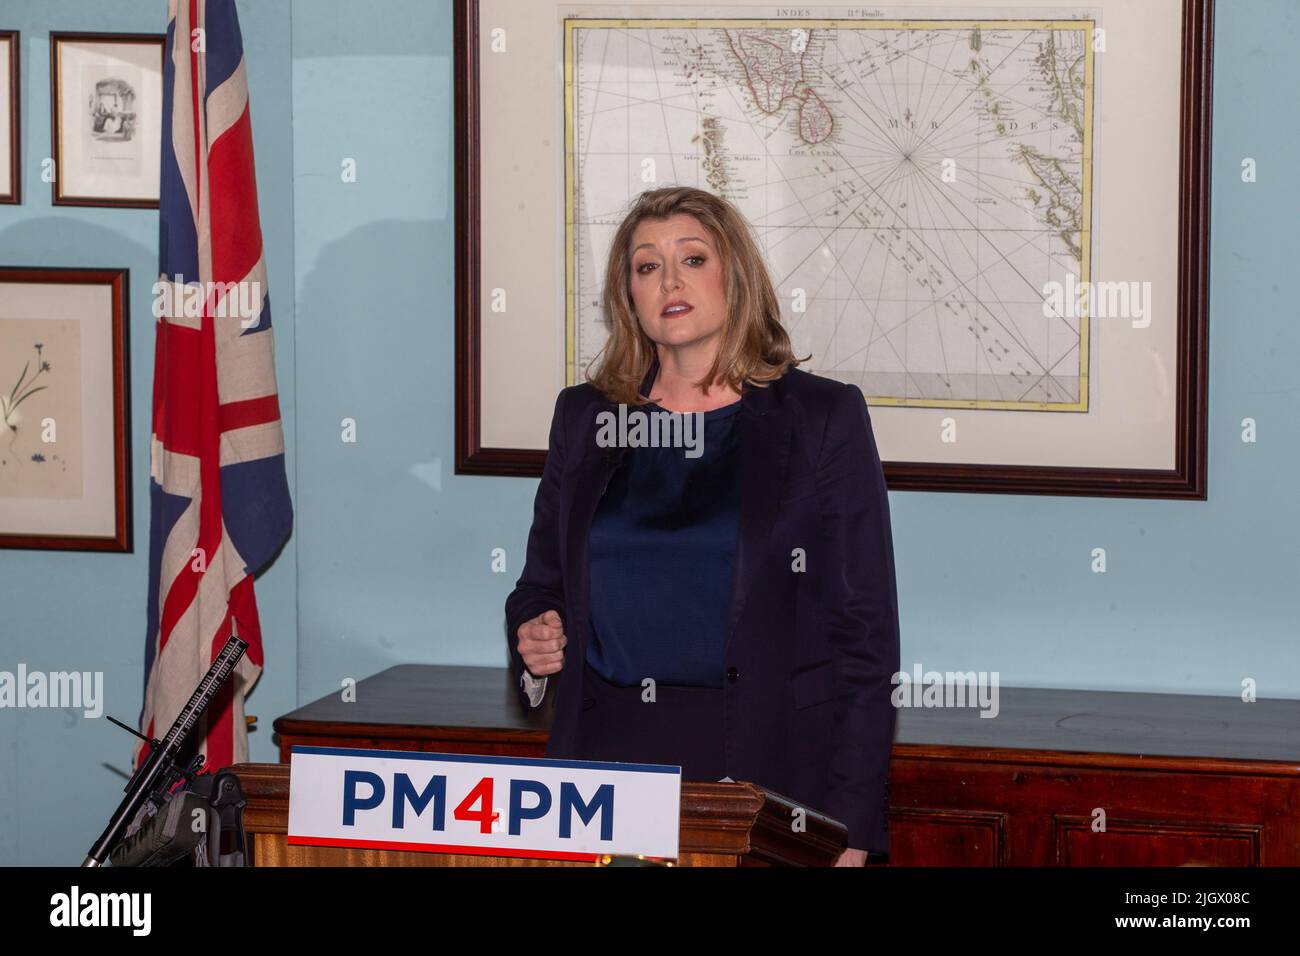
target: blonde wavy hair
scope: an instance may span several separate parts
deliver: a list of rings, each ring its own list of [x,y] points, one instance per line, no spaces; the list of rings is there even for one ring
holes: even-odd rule
[[[638,225],[645,219],[665,219],[678,213],[694,216],[710,235],[725,270],[724,286],[727,314],[715,361],[703,380],[693,383],[707,394],[710,386],[721,380],[743,395],[745,385],[761,387],[783,376],[788,369],[812,357],[796,358],[787,332],[781,322],[778,301],[767,269],[748,222],[731,203],[706,191],[686,186],[672,186],[642,192],[635,200],[614,236],[607,263],[602,304],[611,335],[594,361],[599,367],[586,379],[612,402],[636,406],[651,401],[638,391],[656,356],[655,344],[640,326],[631,297],[631,240]]]

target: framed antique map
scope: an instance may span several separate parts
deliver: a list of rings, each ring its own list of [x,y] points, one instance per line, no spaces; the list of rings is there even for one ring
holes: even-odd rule
[[[1066,4],[934,2],[892,6],[712,4],[707,8],[648,3],[605,5],[509,0],[462,0],[457,7],[457,471],[475,474],[540,475],[555,394],[583,379],[608,337],[598,301],[609,241],[632,199],[643,190],[679,183],[706,189],[735,203],[758,235],[797,355],[813,357],[800,368],[862,388],[892,489],[1205,498],[1211,2],[1204,0]]]
[[[127,270],[0,267],[0,547],[129,552],[131,548]]]

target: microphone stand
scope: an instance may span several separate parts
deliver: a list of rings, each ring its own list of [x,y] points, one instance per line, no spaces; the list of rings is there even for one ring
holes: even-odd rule
[[[142,806],[149,800],[160,807],[176,782],[183,778],[191,781],[203,764],[203,754],[196,755],[183,766],[181,762],[184,743],[206,709],[228,680],[248,646],[237,634],[237,625],[232,617],[232,635],[162,740],[151,739],[111,717],[112,722],[150,744],[150,755],[128,782],[125,789],[126,796],[112,816],[107,827],[91,848],[81,867],[98,867],[102,865]]]

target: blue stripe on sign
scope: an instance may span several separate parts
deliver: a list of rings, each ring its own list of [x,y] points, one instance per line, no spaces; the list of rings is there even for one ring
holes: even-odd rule
[[[291,747],[291,753],[343,756],[355,756],[391,759],[403,759],[525,766],[540,766],[592,770],[616,770],[671,774],[680,772],[680,765],[661,765],[538,758],[506,757],[482,755],[432,753],[372,749],[335,748],[295,745]]]

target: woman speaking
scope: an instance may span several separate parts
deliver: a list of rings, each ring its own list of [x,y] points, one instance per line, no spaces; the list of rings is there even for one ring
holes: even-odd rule
[[[752,782],[845,822],[849,846],[836,865],[860,865],[888,852],[888,768],[896,718],[890,696],[899,658],[896,589],[887,493],[864,397],[857,387],[800,371],[783,327],[772,282],[746,220],[727,202],[700,189],[670,186],[641,194],[613,238],[602,296],[611,334],[588,382],[562,389],[557,399],[522,573],[506,602],[507,641],[526,707],[539,705],[554,682],[555,712],[547,756],[681,765],[683,780]],[[639,415],[701,425],[690,448],[609,440],[609,421]]]

